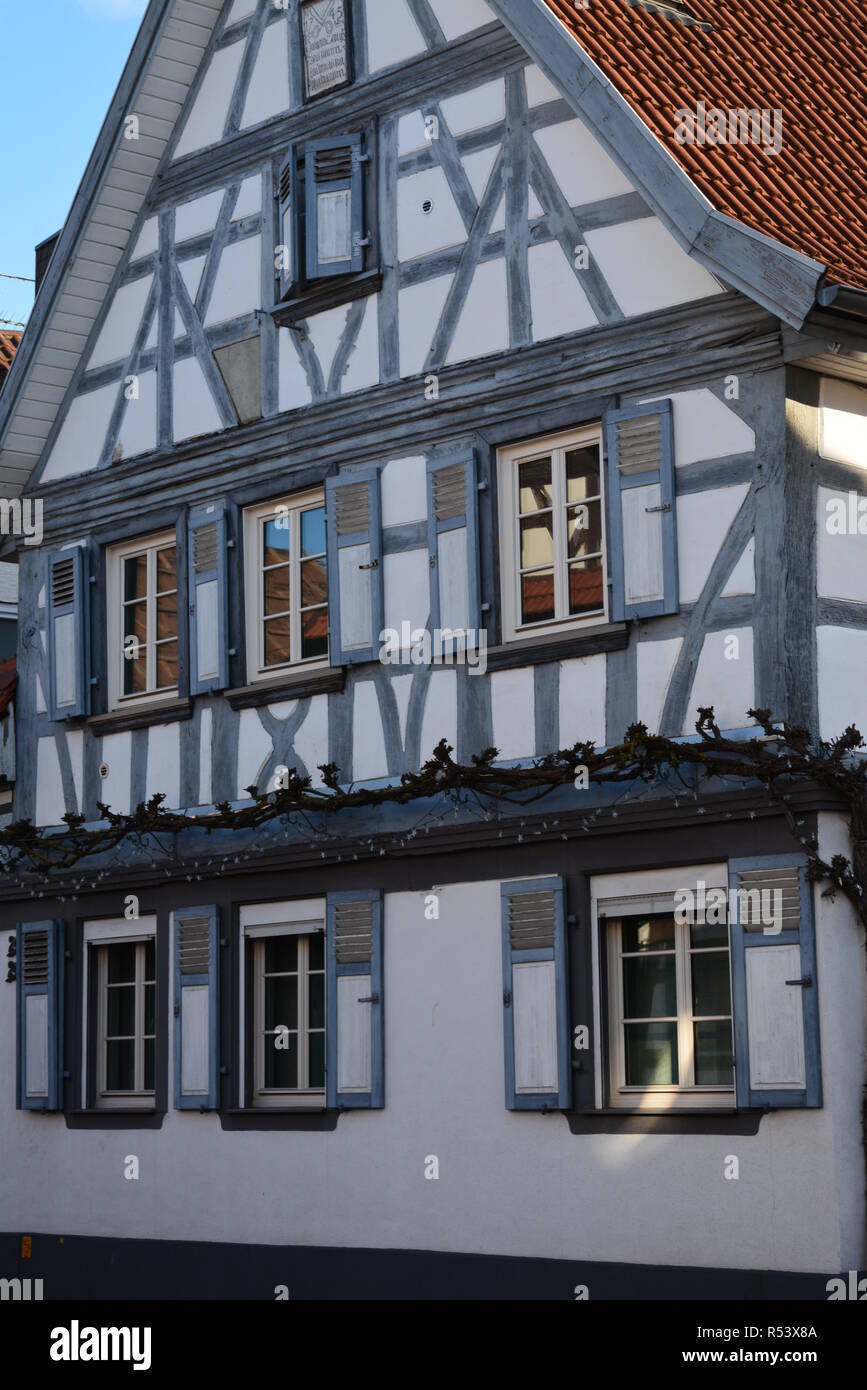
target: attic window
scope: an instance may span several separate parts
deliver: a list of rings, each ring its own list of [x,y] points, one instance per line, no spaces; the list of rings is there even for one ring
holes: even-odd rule
[[[701,20],[693,14],[682,0],[626,0],[631,7],[640,7],[653,14],[660,14],[669,19],[677,21],[689,27],[695,27],[706,32],[712,32],[713,26],[709,23]]]

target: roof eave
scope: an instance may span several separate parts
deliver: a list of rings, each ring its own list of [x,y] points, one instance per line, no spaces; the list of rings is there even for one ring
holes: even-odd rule
[[[561,91],[573,110],[588,124],[609,156],[628,177],[685,251],[711,272],[798,330],[816,303],[817,291],[825,273],[825,266],[718,211],[684,171],[672,155],[543,0],[487,0],[490,7]]]

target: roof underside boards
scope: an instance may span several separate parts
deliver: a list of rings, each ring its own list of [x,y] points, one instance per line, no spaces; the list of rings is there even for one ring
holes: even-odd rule
[[[594,0],[581,10],[570,0],[543,0],[711,203],[720,212],[828,267],[828,281],[867,290],[867,148],[861,132],[867,91],[867,4],[856,0],[689,0],[689,11],[714,27],[709,33],[621,0]],[[726,112],[739,109],[782,112],[782,146],[777,155],[751,142],[719,145],[676,142],[677,111],[697,111],[699,102]]]
[[[0,488],[6,497],[20,494],[38,460],[138,217],[218,18],[223,0],[152,0],[40,291],[31,321],[4,389],[8,396],[16,393],[14,411],[7,421],[0,420]],[[125,138],[125,116],[138,117],[137,139]]]

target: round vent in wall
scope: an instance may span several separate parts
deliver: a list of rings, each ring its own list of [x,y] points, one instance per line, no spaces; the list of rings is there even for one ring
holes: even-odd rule
[[[421,205],[421,210],[425,215],[429,215],[433,210],[434,205],[432,199],[426,198]]]

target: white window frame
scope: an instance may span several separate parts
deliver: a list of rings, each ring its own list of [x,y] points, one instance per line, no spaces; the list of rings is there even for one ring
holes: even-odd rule
[[[155,965],[154,976],[155,1002],[155,1080],[156,1085],[157,1021],[159,1017],[159,976],[156,936],[156,917],[150,916],[133,923],[121,918],[85,924],[84,939],[85,960],[82,1020],[82,1109],[88,1108],[88,1074],[93,1067],[94,1085],[93,1105],[98,1109],[154,1108],[156,1089],[144,1089],[144,960],[148,942],[154,942]],[[143,1084],[132,1091],[106,1091],[107,1059],[106,1043],[107,1021],[107,953],[104,948],[120,944],[134,944],[136,948],[136,993],[135,1030],[136,1080]],[[89,998],[90,950],[96,950],[96,999]],[[95,1008],[95,1056],[89,1049],[89,1016]]]
[[[156,558],[158,550],[175,547],[176,551],[176,567],[180,560],[176,531],[172,530],[146,537],[141,537],[107,549],[106,572],[108,591],[107,614],[109,708],[116,709],[164,703],[178,698],[179,684],[159,690],[150,688],[156,683]],[[125,658],[123,651],[123,611],[124,607],[123,576],[125,559],[147,553],[147,693],[123,694],[123,678]],[[180,601],[180,576],[176,569],[176,585],[178,617],[177,651],[179,660],[182,616]]]
[[[597,1037],[604,1040],[596,1055],[596,1105],[601,1109],[606,1093],[609,1107],[662,1113],[678,1109],[706,1109],[729,1110],[736,1107],[734,1079],[731,1085],[692,1085],[692,1011],[689,924],[675,924],[676,939],[679,1085],[626,1086],[622,1037],[623,1017],[622,978],[618,916],[645,911],[673,911],[676,891],[695,888],[700,880],[709,888],[728,889],[727,866],[718,864],[629,874],[601,876],[592,880],[593,980]],[[601,962],[604,954],[607,971],[607,1008],[603,1010]],[[732,1011],[731,944],[729,932],[729,982]]]
[[[300,598],[300,558],[301,512],[325,507],[324,491],[320,488],[268,501],[244,510],[245,593],[247,676],[249,684],[278,679],[281,674],[327,668],[330,660],[330,652],[321,657],[298,658],[276,666],[265,667],[264,660],[263,528],[260,522],[287,512],[290,526],[290,604],[294,594]],[[290,608],[290,652],[301,651],[301,603]]]
[[[604,625],[609,622],[609,606],[604,443],[601,422],[575,430],[522,441],[497,450],[500,540],[500,570],[504,642],[525,641],[582,628]],[[556,454],[586,444],[597,444],[599,449],[603,600],[603,611],[585,616],[568,614],[568,566],[565,481],[565,464],[556,460]],[[521,623],[519,492],[519,465],[548,454],[552,455],[552,509],[555,520],[554,551],[555,618],[529,624]]]
[[[326,903],[323,899],[245,905],[240,908],[239,919],[242,941],[241,962],[239,974],[240,1002],[240,1106],[250,1104],[253,1108],[306,1109],[324,1110],[326,1106],[326,1087],[268,1088],[264,1086],[265,1039],[264,1034],[265,998],[264,952],[267,938],[294,935],[299,938],[299,976],[310,938],[318,933],[325,937]],[[247,993],[245,978],[248,945],[252,946],[252,1021],[247,1015],[245,1004]],[[307,989],[299,987],[298,1012],[298,1034],[307,1033]],[[327,1069],[328,1002],[327,997],[327,957],[323,951],[325,1061]],[[252,1082],[249,1103],[244,1096],[245,1053],[253,1042],[251,1069]],[[298,1073],[301,1080],[309,1061],[309,1048],[305,1047],[304,1066]]]

